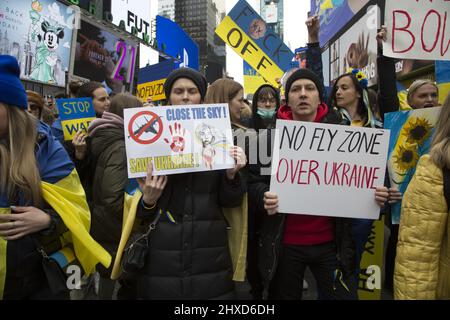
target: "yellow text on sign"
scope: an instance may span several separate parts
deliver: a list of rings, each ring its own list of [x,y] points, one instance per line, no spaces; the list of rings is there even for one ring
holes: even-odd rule
[[[80,113],[89,113],[91,105],[88,101],[64,101],[62,105],[64,114],[67,115],[75,114]]]
[[[228,15],[222,21],[215,31],[223,41],[224,41],[250,65],[272,85],[278,87],[277,79],[281,79],[284,73],[270,58],[264,52]]]
[[[164,93],[163,86],[164,83],[166,79],[162,79],[154,81],[143,83],[137,85],[137,95],[139,99],[143,102],[147,102],[147,99],[150,98],[154,101],[162,100],[166,98]]]
[[[93,117],[90,117],[92,118],[83,118],[71,120],[61,121],[61,123],[63,130],[64,136],[64,140],[72,140],[75,134],[79,131],[87,132],[90,122],[97,118]]]

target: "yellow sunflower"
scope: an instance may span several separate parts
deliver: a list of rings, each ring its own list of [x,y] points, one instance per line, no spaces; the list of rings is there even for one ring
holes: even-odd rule
[[[428,139],[431,134],[433,126],[429,123],[427,119],[418,117],[409,119],[407,123],[404,126],[402,130],[402,135],[406,137],[406,142],[410,144],[415,144],[420,145]]]
[[[417,152],[416,147],[415,145],[405,146],[407,145],[401,145],[403,146],[399,146],[399,148],[395,155],[393,156],[395,165],[403,172],[405,172],[415,167],[419,159],[419,156]]]

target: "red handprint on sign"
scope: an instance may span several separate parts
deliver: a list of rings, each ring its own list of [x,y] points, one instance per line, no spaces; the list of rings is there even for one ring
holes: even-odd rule
[[[165,137],[164,141],[169,144],[172,151],[177,152],[182,152],[184,151],[185,143],[185,139],[184,137],[186,133],[186,130],[181,128],[181,124],[177,123],[174,124],[174,128],[173,130],[172,125],[169,125],[169,129],[172,136],[172,141],[170,141],[166,138]]]

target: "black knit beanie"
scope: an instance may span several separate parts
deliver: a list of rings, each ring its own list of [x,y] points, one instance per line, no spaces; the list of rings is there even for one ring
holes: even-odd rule
[[[164,90],[167,100],[169,99],[170,93],[173,85],[177,79],[182,78],[186,78],[192,80],[197,87],[200,93],[202,101],[204,100],[206,93],[207,87],[207,83],[205,77],[199,72],[193,69],[184,67],[175,70],[170,73],[167,78],[164,84]]]
[[[308,69],[303,68],[296,71],[289,77],[286,83],[285,92],[286,104],[288,105],[289,101],[288,100],[289,92],[292,85],[296,80],[303,79],[308,79],[315,83],[316,87],[319,92],[320,101],[323,102],[323,97],[324,87],[322,82],[318,76],[315,73]]]

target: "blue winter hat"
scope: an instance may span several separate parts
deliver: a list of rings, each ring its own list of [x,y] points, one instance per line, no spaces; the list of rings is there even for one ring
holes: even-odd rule
[[[20,71],[19,66],[17,60],[13,56],[5,55],[0,55],[0,102],[6,103],[6,104],[20,107],[27,110],[28,105],[26,92],[20,79]]]

